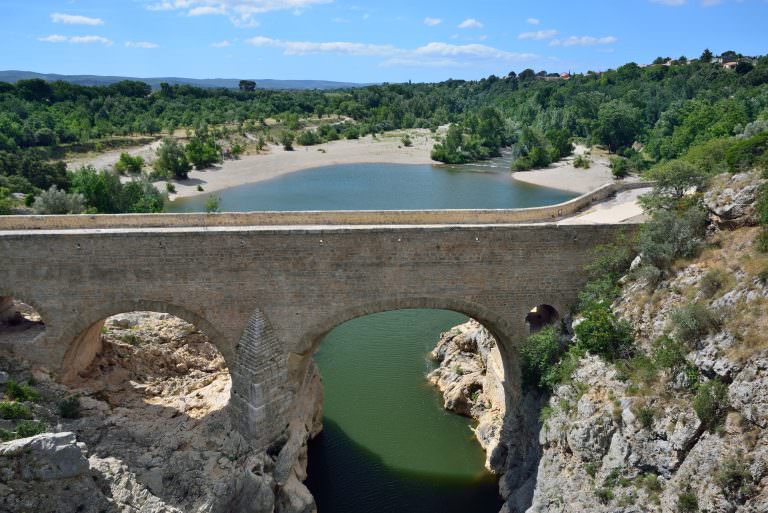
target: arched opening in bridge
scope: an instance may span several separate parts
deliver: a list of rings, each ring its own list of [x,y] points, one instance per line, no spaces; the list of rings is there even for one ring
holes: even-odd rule
[[[500,422],[504,415],[503,366],[492,336],[477,322],[460,313],[446,310],[416,309],[388,311],[359,317],[338,326],[324,337],[314,357],[324,381],[324,431],[310,443],[307,486],[315,497],[319,511],[339,513],[399,511],[406,513],[421,511],[496,513],[501,506],[496,478],[484,469],[485,453],[471,430],[476,424],[468,415],[484,417],[496,415]],[[493,378],[498,388],[488,387],[485,394],[483,385]]]
[[[20,299],[10,296],[0,296],[0,346],[8,346],[21,343],[30,342],[42,334],[45,330],[45,324],[41,315],[34,307]]]
[[[97,457],[95,465],[105,483],[116,484],[122,479],[137,480],[135,498],[144,493],[180,511],[195,511],[228,498],[219,495],[223,477],[230,471],[233,477],[242,474],[240,455],[246,446],[231,423],[227,406],[230,398],[231,378],[224,357],[207,335],[185,319],[162,312],[132,311],[111,316],[94,323],[77,338],[70,351],[83,350],[90,354],[97,339],[98,347],[90,363],[67,383],[67,395],[79,397],[79,420],[61,419],[63,430],[75,432],[77,438],[88,446],[89,453]],[[109,464],[106,457],[119,461],[119,465]],[[78,361],[78,355],[69,354],[68,358]]]
[[[544,303],[533,308],[526,316],[525,321],[528,328],[528,333],[533,334],[548,326],[556,324],[560,320],[560,316],[557,310],[551,306]]]

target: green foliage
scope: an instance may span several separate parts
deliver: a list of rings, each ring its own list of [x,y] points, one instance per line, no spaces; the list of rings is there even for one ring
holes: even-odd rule
[[[463,124],[454,123],[449,128],[444,141],[435,145],[432,152],[432,158],[445,163],[456,164],[485,159],[501,155],[501,148],[509,143],[509,138],[506,132],[506,127],[500,113],[494,108],[481,108],[476,115],[469,116]]]
[[[614,493],[611,489],[605,488],[600,488],[595,490],[595,494],[599,502],[604,505],[609,503],[614,497]]]
[[[156,188],[145,178],[134,179],[129,182],[122,183],[116,174],[108,172],[100,172],[91,167],[84,167],[71,174],[72,190],[83,196],[88,206],[97,212],[107,214],[126,213],[162,212],[164,205],[164,198]]]
[[[699,386],[696,394],[692,402],[692,406],[703,426],[711,431],[713,431],[723,423],[729,407],[728,394],[728,386],[718,379],[713,379]]]
[[[78,395],[72,395],[65,398],[58,403],[58,411],[60,416],[67,419],[76,419],[80,417],[81,411],[80,399]]]
[[[26,419],[31,418],[31,412],[26,406],[18,402],[12,401],[0,401],[0,418],[12,420],[19,419]]]
[[[729,276],[727,272],[720,268],[715,268],[708,271],[702,278],[700,282],[699,287],[703,296],[708,299],[713,297],[724,288],[726,284],[729,280]]]
[[[27,401],[36,402],[40,400],[40,396],[38,392],[32,388],[27,384],[17,382],[13,380],[9,380],[6,384],[5,389],[5,394],[8,399],[22,402]]]
[[[643,257],[643,265],[653,267],[661,271],[669,270],[676,260],[683,258],[694,258],[701,249],[705,237],[708,220],[707,212],[697,206],[681,212],[667,211],[660,211],[653,215],[653,219],[642,226],[638,241],[638,248]]]
[[[724,460],[720,466],[716,475],[716,482],[720,487],[724,496],[730,501],[742,503],[755,493],[755,482],[743,455],[739,453]]]
[[[322,138],[318,135],[317,131],[312,130],[308,130],[300,133],[297,137],[296,142],[303,146],[311,146],[320,144],[323,142]]]
[[[584,351],[581,347],[573,345],[563,355],[557,363],[548,369],[541,381],[543,390],[554,390],[557,385],[569,382],[579,365],[580,360],[584,357]]]
[[[656,182],[653,189],[652,193],[642,198],[641,202],[646,210],[653,211],[661,209],[675,209],[680,207],[685,194],[690,190],[700,190],[705,184],[708,177],[704,171],[687,161],[683,160],[674,160],[654,167],[646,173],[646,178]]]
[[[595,477],[597,470],[597,466],[593,463],[591,462],[585,465],[585,470],[588,475],[593,478]]]
[[[401,142],[404,147],[410,147],[414,144],[412,140],[408,134],[402,135]]]
[[[606,146],[613,152],[632,145],[641,132],[642,128],[642,119],[641,112],[630,104],[620,100],[613,100],[600,106],[598,113],[597,125],[593,134],[595,141]]]
[[[618,319],[607,304],[596,304],[581,314],[585,317],[574,329],[575,333],[578,338],[578,346],[582,349],[611,361],[628,356],[633,342],[632,329],[628,322]]]
[[[144,165],[144,159],[140,156],[132,156],[125,152],[123,152],[114,167],[115,171],[123,175],[128,174],[140,174]]]
[[[643,406],[638,409],[636,413],[638,420],[643,428],[647,430],[651,429],[655,415],[655,410],[652,408],[647,406]]]
[[[698,513],[699,509],[698,498],[692,491],[687,491],[679,494],[677,502],[677,513]]]
[[[553,368],[558,362],[559,358],[563,351],[563,346],[560,340],[560,333],[552,326],[547,326],[539,332],[529,336],[521,348],[523,385],[527,387],[534,387],[547,388],[547,383],[545,379],[551,373]]]
[[[628,159],[621,157],[611,157],[610,162],[611,170],[613,175],[615,179],[620,179],[624,178],[630,174],[630,162]]]
[[[80,214],[84,212],[85,199],[83,195],[77,193],[69,194],[53,185],[49,190],[41,192],[35,199],[32,206],[35,213],[45,215]]]
[[[656,340],[653,345],[653,360],[659,368],[667,369],[674,373],[683,369],[687,364],[685,357],[687,353],[687,348],[679,342],[669,337],[665,336]]]
[[[280,136],[280,141],[285,151],[293,151],[294,135],[291,131],[283,131]]]
[[[174,184],[170,182],[166,182],[165,186],[166,190],[167,193],[171,194],[176,192],[176,189]]]
[[[220,211],[221,199],[219,196],[209,196],[206,200],[205,205],[205,209],[206,213],[216,213]]]
[[[171,137],[166,137],[156,151],[157,158],[154,164],[155,171],[162,177],[173,177],[179,179],[188,179],[188,174],[192,167],[189,161],[185,150],[175,138]]]
[[[25,438],[35,436],[47,432],[47,426],[43,422],[37,421],[23,420],[16,425],[16,436],[19,438]]]
[[[591,166],[591,160],[588,155],[579,155],[574,159],[573,164],[575,168],[589,169]]]
[[[739,172],[748,171],[755,167],[765,170],[768,169],[768,131],[746,139],[736,141],[731,144],[725,153],[725,159],[731,172]]]
[[[197,128],[194,135],[186,146],[185,151],[189,161],[197,170],[207,168],[214,164],[222,161],[222,150],[215,138],[209,131],[205,124]]]
[[[674,335],[676,339],[690,347],[702,338],[717,328],[721,323],[720,318],[710,309],[706,305],[699,303],[690,303],[672,311],[670,315],[670,320]]]

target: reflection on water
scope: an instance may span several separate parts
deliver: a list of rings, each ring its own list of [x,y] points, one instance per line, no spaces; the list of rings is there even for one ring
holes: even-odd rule
[[[262,182],[235,187],[215,193],[221,198],[220,210],[229,212],[250,211],[335,210],[479,209],[518,208],[554,204],[576,197],[572,193],[520,183],[511,178],[508,166],[502,158],[481,163],[459,166],[442,166],[387,164],[362,164],[331,166],[297,172]],[[168,205],[167,210],[174,212],[188,212],[203,211],[208,194],[195,197],[176,200]]]
[[[443,310],[404,310],[366,316],[349,322],[333,330],[322,343],[316,358],[323,377],[325,397],[325,432],[310,444],[308,486],[317,499],[320,513],[374,513],[395,512],[496,513],[501,506],[496,480],[483,469],[484,455],[470,428],[471,420],[445,411],[438,391],[426,383],[425,376],[435,365],[426,357],[434,347],[441,332],[467,320],[463,315]]]

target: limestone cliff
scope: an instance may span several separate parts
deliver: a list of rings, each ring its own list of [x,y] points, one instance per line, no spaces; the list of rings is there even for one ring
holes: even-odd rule
[[[508,501],[504,511],[526,511],[530,513],[755,513],[768,511],[768,314],[768,255],[756,250],[755,194],[761,181],[756,174],[717,176],[704,198],[711,222],[705,250],[696,259],[678,263],[667,277],[656,284],[632,276],[624,277],[621,297],[612,305],[614,312],[632,324],[636,347],[635,358],[611,363],[587,354],[579,363],[569,380],[556,388],[540,413],[543,423],[537,436],[540,453],[532,503]],[[527,441],[505,430],[495,384],[493,340],[474,322],[459,326],[443,335],[434,354],[442,365],[429,378],[444,391],[446,407],[492,426],[477,431],[486,450],[506,444],[510,451]],[[511,468],[507,457],[506,466],[493,463],[488,467],[502,475],[502,493],[507,495],[509,476],[521,470]],[[480,433],[502,433],[484,438]],[[529,413],[529,426],[535,425]]]
[[[152,513],[179,512],[314,513],[314,500],[302,483],[306,476],[306,440],[321,429],[321,387],[317,370],[310,369],[306,382],[303,405],[281,440],[264,452],[254,452],[231,425],[227,409],[231,381],[223,359],[206,337],[191,325],[169,315],[137,312],[109,318],[104,329],[104,349],[76,385],[66,386],[56,383],[44,369],[28,368],[23,362],[6,360],[1,364],[16,381],[32,380],[42,399],[29,404],[36,419],[44,421],[52,432],[0,445],[0,511],[16,512],[37,511],[41,513],[67,511]],[[62,399],[77,395],[80,407],[75,418],[64,418],[59,410]]]

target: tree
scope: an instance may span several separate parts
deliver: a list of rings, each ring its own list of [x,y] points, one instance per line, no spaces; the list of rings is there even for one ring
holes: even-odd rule
[[[239,89],[242,91],[251,92],[255,91],[257,85],[255,81],[249,80],[241,80],[239,83]]]
[[[185,149],[187,157],[196,169],[203,169],[209,167],[213,164],[222,161],[222,152],[221,148],[214,138],[209,132],[206,126],[197,129],[194,136],[190,140]]]
[[[144,163],[144,159],[140,156],[132,156],[124,151],[113,168],[120,174],[137,174],[141,173]]]
[[[172,176],[179,179],[187,179],[191,166],[184,149],[177,140],[171,137],[167,137],[163,141],[157,151],[157,159],[154,164],[155,170],[162,176]]]
[[[707,64],[711,63],[714,57],[711,51],[708,48],[703,51],[700,58],[700,61],[706,64]]]
[[[33,209],[37,214],[48,215],[81,214],[84,210],[84,197],[80,194],[69,194],[64,191],[60,190],[54,185],[49,189],[41,193],[35,200],[33,204]]]
[[[282,144],[285,151],[293,151],[294,133],[286,130],[281,133],[280,139],[280,143]]]
[[[656,166],[646,173],[646,177],[655,182],[654,190],[641,201],[648,210],[672,209],[679,205],[686,192],[690,190],[696,191],[704,186],[708,177],[705,172],[698,167],[684,160],[675,160]]]
[[[122,185],[117,174],[109,172],[103,172],[97,171],[93,166],[85,166],[70,174],[70,191],[81,194],[88,205],[100,213],[105,213],[109,214],[120,213],[121,209],[119,204]]]
[[[750,72],[754,69],[754,65],[749,62],[745,61],[739,61],[735,68],[735,72],[741,75],[745,75]]]
[[[597,141],[607,146],[613,152],[625,147],[632,145],[641,129],[641,114],[639,110],[620,100],[613,100],[599,107],[598,120],[594,133]]]

